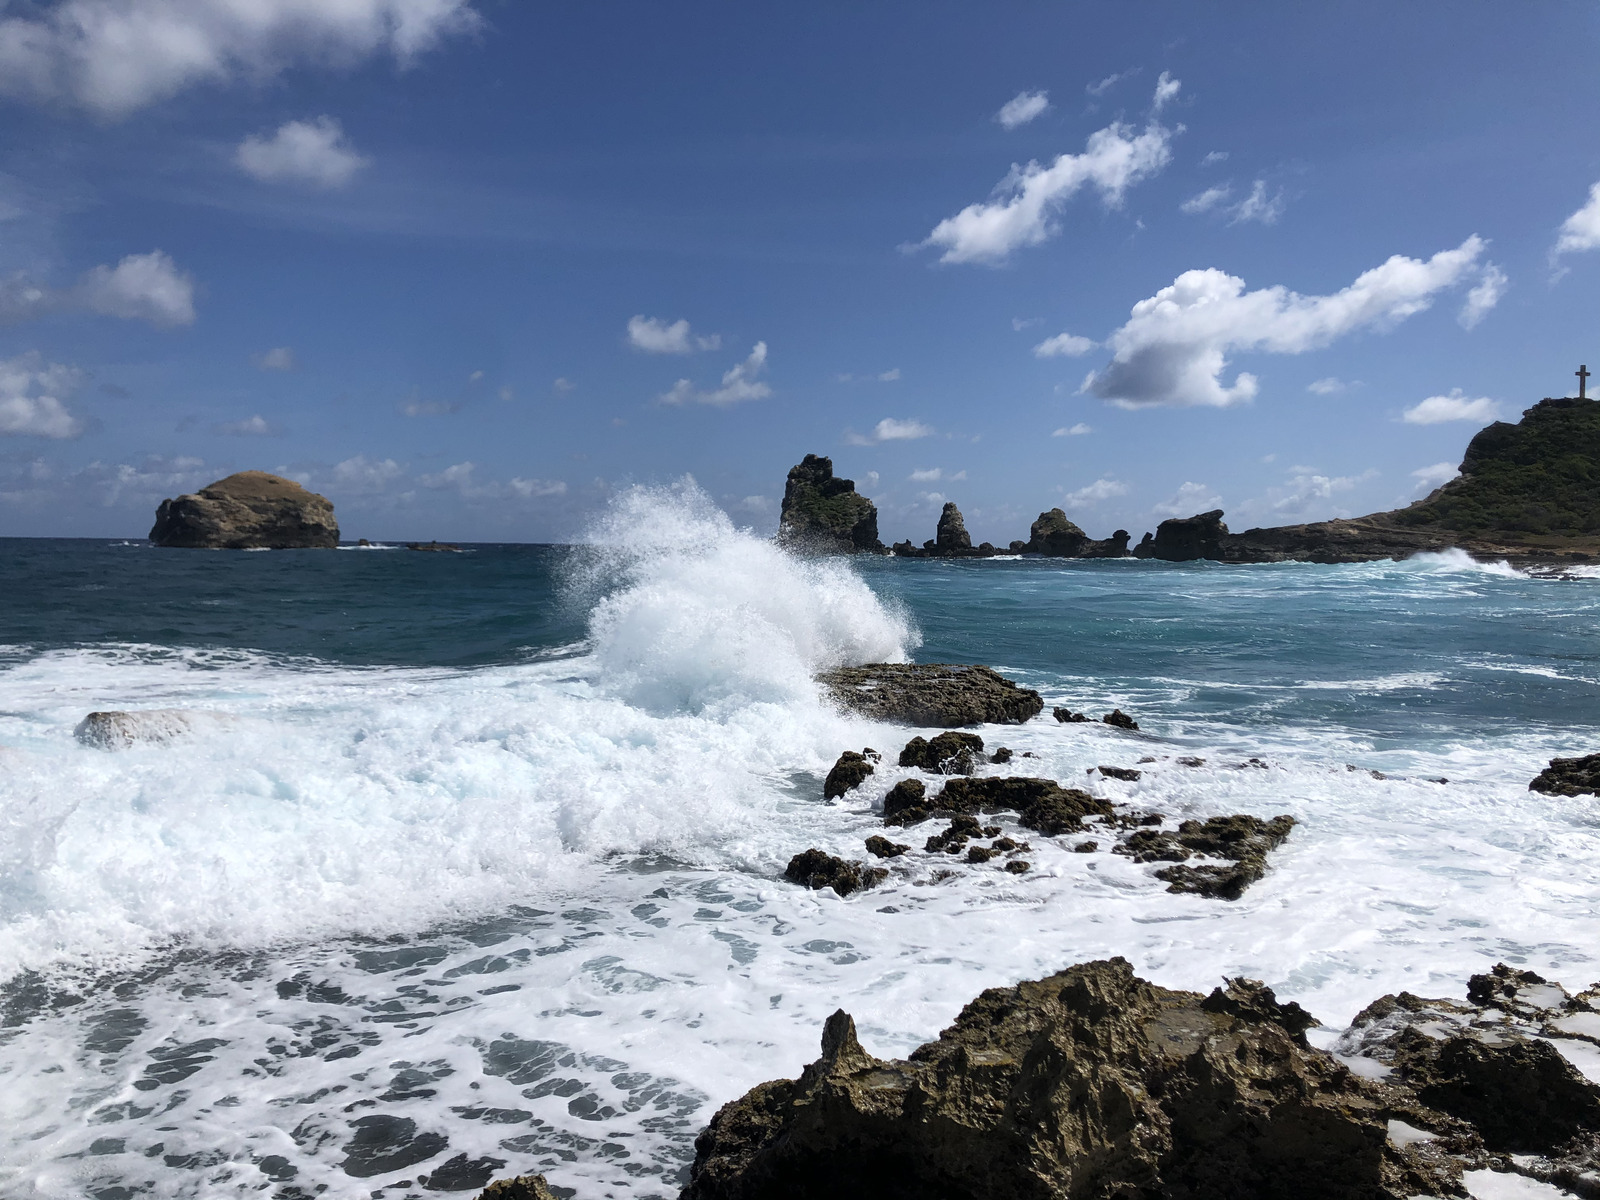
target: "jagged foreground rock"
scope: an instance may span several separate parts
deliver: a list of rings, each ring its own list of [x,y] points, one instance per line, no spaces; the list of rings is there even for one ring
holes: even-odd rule
[[[872,719],[925,727],[955,727],[989,723],[1023,723],[1040,713],[1044,703],[1036,691],[1022,688],[986,666],[941,664],[878,664],[839,668],[817,676],[841,706]]]
[[[835,478],[831,458],[808,454],[788,474],[784,498],[782,502],[778,538],[780,544],[803,553],[818,554],[882,553],[884,549],[878,535],[876,505],[856,492],[853,480]]]
[[[197,492],[162,501],[149,537],[156,546],[185,548],[248,549],[335,548],[340,538],[332,503],[294,481],[259,471],[243,471],[214,482]]]
[[[877,1060],[861,1048],[850,1016],[837,1011],[824,1028],[821,1057],[797,1079],[762,1084],[718,1112],[700,1138],[684,1200],[818,1200],[848,1195],[890,1200],[1392,1200],[1466,1195],[1461,1172],[1492,1167],[1575,1186],[1595,1162],[1600,1092],[1534,1033],[1568,1030],[1593,1014],[1586,1000],[1504,967],[1473,979],[1470,1005],[1388,996],[1359,1017],[1342,1048],[1371,1060],[1368,1080],[1304,1040],[1312,1017],[1256,982],[1235,979],[1207,996],[1153,986],[1120,958],[1077,966],[1045,979],[983,992],[939,1037],[904,1060]]]
[[[1600,753],[1577,757],[1551,759],[1546,769],[1540,772],[1529,784],[1529,790],[1552,795],[1569,796],[1600,794]]]

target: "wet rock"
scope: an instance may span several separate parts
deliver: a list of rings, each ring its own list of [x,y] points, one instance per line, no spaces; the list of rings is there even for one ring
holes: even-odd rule
[[[1128,782],[1138,782],[1142,777],[1142,772],[1135,769],[1101,765],[1096,768],[1102,776]]]
[[[860,753],[852,751],[844,751],[826,776],[823,793],[825,799],[839,798],[858,786],[875,771],[874,764],[880,760],[880,756],[869,748]]]
[[[983,739],[977,735],[947,730],[930,740],[918,736],[909,741],[899,755],[898,766],[913,767],[940,774],[953,775],[972,775],[984,748]]]
[[[1528,786],[1528,790],[1552,795],[1573,796],[1588,794],[1600,794],[1600,753],[1580,757],[1551,759],[1547,768],[1532,780]]]
[[[884,548],[878,536],[877,511],[872,501],[856,493],[853,481],[834,477],[831,459],[810,453],[789,472],[781,508],[778,538],[780,544],[803,553],[818,554],[882,553]]]
[[[406,543],[405,548],[410,551],[448,553],[462,553],[460,545],[449,543],[442,543],[434,540],[427,543]]]
[[[493,1181],[480,1193],[476,1200],[558,1200],[556,1194],[551,1190],[542,1174],[537,1174]]]
[[[74,729],[74,736],[82,744],[108,750],[126,749],[136,744],[162,744],[189,734],[205,723],[225,723],[227,719],[221,715],[190,710],[170,709],[153,709],[134,711],[103,711],[89,713]]]
[[[1471,977],[1467,1004],[1404,993],[1383,997],[1358,1014],[1335,1048],[1343,1055],[1370,1058],[1390,1069],[1389,1079],[1410,1088],[1421,1102],[1474,1125],[1490,1151],[1548,1156],[1548,1174],[1558,1174],[1562,1158],[1591,1159],[1600,1149],[1600,1087],[1580,1073],[1558,1050],[1559,1043],[1584,1043],[1591,1053],[1600,1046],[1600,1016],[1583,996],[1575,997],[1535,974],[1497,964],[1490,973]]]
[[[969,864],[980,864],[998,856],[1001,852],[992,848],[974,846],[968,849],[966,860]]]
[[[1396,1200],[1417,1195],[1462,1195],[1461,1167],[1485,1162],[1457,1122],[1353,1075],[1329,1055],[1300,1045],[1294,1033],[1257,1005],[1219,1011],[1196,993],[1167,990],[1135,977],[1126,960],[1078,965],[1046,979],[985,991],[937,1038],[903,1060],[878,1060],[861,1048],[849,1015],[837,1011],[824,1027],[821,1057],[796,1079],[765,1083],[720,1110],[699,1139],[683,1200],[807,1200],[845,1196],[958,1200],[1281,1200]],[[1388,1137],[1388,1120],[1400,1112],[1416,1127],[1459,1134],[1460,1158]]]
[[[1223,543],[1229,538],[1229,530],[1222,520],[1224,510],[1218,509],[1186,518],[1171,518],[1160,523],[1152,540],[1149,534],[1134,552],[1136,556],[1175,562],[1223,558]]]
[[[940,551],[968,550],[972,548],[972,543],[961,513],[953,502],[948,502],[944,505],[936,527],[935,547]]]
[[[1090,840],[1075,844],[1072,848],[1075,853],[1092,853],[1097,852],[1099,847],[1097,842],[1093,840]]]
[[[1179,765],[1191,768],[1203,767],[1207,761],[1204,758],[1192,756],[1181,756],[1175,760]]]
[[[891,858],[898,857],[909,851],[911,847],[905,844],[895,843],[880,835],[872,835],[866,839],[865,846],[869,853],[879,858]]]
[[[1016,859],[1012,859],[1005,864],[1005,869],[1008,873],[1017,874],[1025,873],[1031,869],[1031,863],[1024,860]]]
[[[1009,763],[1014,756],[1012,751],[1008,748],[1004,747],[998,747],[989,759],[990,764],[1002,765]]]
[[[885,824],[915,824],[927,817],[926,802],[926,786],[919,779],[905,779],[895,784],[886,795],[883,807]]]
[[[951,812],[971,814],[1010,811],[1018,812],[1021,825],[1051,835],[1079,830],[1084,816],[1112,814],[1111,803],[1077,789],[1067,789],[1048,779],[1014,777],[952,778],[938,794],[924,802],[930,813]]]
[[[792,857],[785,871],[785,879],[813,890],[830,888],[842,897],[873,886],[887,877],[886,869],[865,867],[861,864],[844,860],[815,848],[811,848]]]
[[[1091,720],[1086,714],[1076,713],[1065,707],[1056,707],[1051,710],[1054,717],[1059,723],[1086,723]]]
[[[1139,731],[1139,726],[1133,719],[1119,709],[1115,709],[1110,713],[1105,715],[1102,719],[1105,724],[1118,728],[1131,731]]]
[[[1272,989],[1261,982],[1240,977],[1225,981],[1224,987],[1215,988],[1201,1005],[1206,1011],[1230,1015],[1256,1024],[1269,1023],[1278,1025],[1290,1034],[1302,1048],[1306,1048],[1305,1030],[1320,1024],[1296,1002],[1279,1003]]]
[[[1156,877],[1169,884],[1168,891],[1234,900],[1265,874],[1267,855],[1287,838],[1296,821],[1290,816],[1279,816],[1267,822],[1243,813],[1231,816],[1183,822],[1175,833],[1148,829],[1134,833],[1113,850],[1138,862],[1166,861],[1185,864],[1195,853],[1226,861],[1168,867],[1156,872]]]
[[[931,853],[958,853],[965,848],[967,841],[971,838],[982,836],[982,829],[974,817],[958,813],[951,821],[950,825],[940,833],[932,836],[925,842],[924,851]]]
[[[923,727],[948,728],[990,723],[1020,724],[1039,714],[1044,704],[1036,691],[1024,689],[985,666],[940,664],[870,664],[827,671],[817,677],[842,707],[872,719]]]
[[[340,533],[331,502],[291,480],[259,471],[243,471],[214,482],[194,493],[162,501],[148,539],[160,547],[226,549],[336,548]]]

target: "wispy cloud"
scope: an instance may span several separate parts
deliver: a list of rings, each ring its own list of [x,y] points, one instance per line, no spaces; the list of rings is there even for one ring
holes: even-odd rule
[[[1591,186],[1587,200],[1581,207],[1567,218],[1560,227],[1558,239],[1551,252],[1552,263],[1562,254],[1590,251],[1600,247],[1600,181]]]
[[[1082,436],[1092,433],[1092,428],[1088,424],[1080,422],[1068,427],[1060,427],[1052,432],[1052,437]]]
[[[1169,103],[1176,98],[1181,89],[1181,81],[1172,78],[1169,72],[1163,71],[1159,77],[1154,93],[1151,110],[1153,114],[1157,114]]]
[[[1157,514],[1177,517],[1189,516],[1223,507],[1223,500],[1210,486],[1203,483],[1185,481],[1168,501],[1153,506],[1152,511]]]
[[[924,438],[932,435],[934,430],[921,422],[913,419],[884,418],[878,422],[870,434],[862,435],[851,432],[846,432],[845,439],[848,444],[857,445],[869,445],[892,441],[913,440]]]
[[[280,430],[257,414],[246,418],[213,426],[212,433],[229,436],[269,436],[280,434]]]
[[[1007,130],[1014,129],[1032,121],[1050,108],[1047,92],[1041,90],[1033,92],[1022,92],[1006,103],[995,115],[995,120]]]
[[[1495,420],[1499,415],[1498,404],[1488,397],[1469,398],[1459,389],[1452,389],[1449,394],[1430,396],[1403,412],[1403,419],[1406,423],[1426,425],[1457,421],[1470,421],[1482,424]]]
[[[1099,346],[1098,342],[1088,338],[1064,332],[1038,343],[1033,349],[1034,355],[1039,358],[1060,357],[1077,357],[1088,353]]]
[[[1472,330],[1497,305],[1508,285],[1508,277],[1495,263],[1487,263],[1478,284],[1469,291],[1464,304],[1457,318],[1460,325],[1465,329]]]
[[[1336,394],[1346,389],[1348,385],[1337,377],[1330,376],[1318,379],[1307,385],[1307,391],[1320,396]]]
[[[659,318],[647,317],[641,314],[630,318],[627,327],[628,341],[634,348],[648,353],[686,355],[698,350],[706,351],[721,348],[720,335],[692,337],[689,322],[683,318],[670,324]]]
[[[272,136],[248,135],[237,147],[234,160],[239,168],[257,180],[274,183],[300,183],[331,190],[347,186],[358,172],[370,164],[370,160],[357,153],[347,141],[339,121],[324,114],[309,121],[289,121],[280,126]]]
[[[709,391],[698,391],[690,379],[679,379],[670,390],[659,397],[662,403],[672,405],[697,404],[724,407],[746,401],[763,399],[771,395],[771,387],[757,378],[765,366],[768,352],[766,342],[756,342],[749,357],[723,374],[720,388]]]
[[[273,348],[253,356],[252,361],[257,368],[264,371],[290,371],[295,369],[297,362],[293,350],[288,346]]]
[[[1430,492],[1457,477],[1460,473],[1456,465],[1449,462],[1440,462],[1411,472],[1412,477],[1417,480],[1416,491]]]
[[[946,472],[939,468],[913,470],[907,478],[913,482],[936,482],[943,481],[950,482],[963,481],[967,479],[967,472],[963,470],[952,473]]]

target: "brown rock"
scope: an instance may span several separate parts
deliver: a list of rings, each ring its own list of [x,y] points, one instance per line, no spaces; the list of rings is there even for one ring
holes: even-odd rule
[[[291,480],[258,471],[242,471],[211,484],[197,492],[162,501],[149,537],[156,546],[221,549],[248,549],[335,548],[339,541],[339,531],[331,502]]]
[[[1039,714],[1044,705],[1037,692],[1024,689],[985,666],[938,664],[871,664],[828,671],[818,676],[840,706],[872,719],[923,727],[948,728],[990,723],[1020,724]]]
[[[870,868],[829,855],[818,849],[812,848],[794,856],[786,868],[785,879],[814,890],[831,887],[840,897],[872,887],[887,877],[888,872],[882,868]]]
[[[1528,790],[1552,795],[1569,796],[1588,794],[1600,794],[1600,753],[1571,758],[1557,758],[1550,760],[1548,767],[1530,782]]]
[[[824,780],[824,799],[833,799],[841,797],[858,786],[875,771],[874,765],[879,759],[877,753],[869,748],[860,753],[849,751],[843,752]]]
[[[555,1193],[551,1191],[543,1175],[538,1174],[498,1180],[491,1183],[478,1195],[477,1200],[558,1200]]]
[[[984,747],[983,739],[977,735],[947,730],[930,740],[918,736],[909,741],[899,755],[898,766],[913,767],[940,774],[955,775],[972,775]]]

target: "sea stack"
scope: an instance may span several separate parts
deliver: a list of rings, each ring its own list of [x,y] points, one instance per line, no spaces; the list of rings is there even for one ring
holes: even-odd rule
[[[884,553],[884,547],[879,539],[876,507],[869,499],[856,493],[854,481],[834,477],[831,458],[808,454],[788,474],[777,539],[788,548],[812,554]]]
[[[965,527],[963,516],[954,502],[945,502],[936,529],[935,547],[942,552],[966,551],[972,549],[971,537]]]
[[[243,471],[214,482],[197,492],[162,501],[149,537],[155,545],[165,547],[221,549],[275,549],[336,548],[340,536],[331,501],[288,479],[258,471]]]

